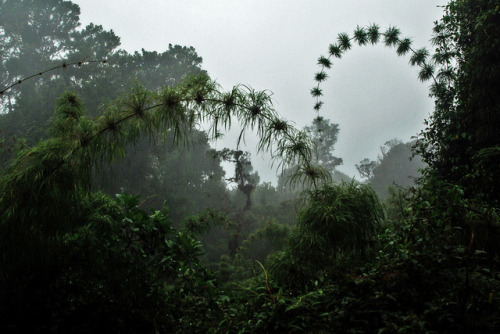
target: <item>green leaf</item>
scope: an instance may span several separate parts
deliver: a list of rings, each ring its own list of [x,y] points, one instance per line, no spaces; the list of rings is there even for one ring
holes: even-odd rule
[[[416,65],[420,65],[424,64],[429,54],[428,50],[424,48],[421,48],[414,53],[410,59],[410,63],[412,66]]]
[[[322,91],[319,87],[314,87],[316,88],[311,89],[311,95],[315,97],[323,96]]]
[[[421,71],[420,71],[418,76],[421,81],[426,81],[432,78],[434,72],[434,68],[432,65],[428,64],[424,64],[422,67]]]
[[[342,51],[349,50],[351,47],[351,43],[350,38],[347,33],[340,33],[338,36],[338,42],[340,47]]]
[[[315,76],[315,81],[320,82],[324,81],[327,77],[327,74],[323,71],[316,73]]]
[[[394,27],[389,27],[386,31],[384,35],[385,35],[384,40],[386,46],[396,46],[399,41],[399,37],[400,31],[398,28]]]
[[[331,68],[332,64],[331,60],[323,56],[321,56],[318,60],[318,65],[324,66],[326,68]]]
[[[318,101],[314,106],[314,110],[319,111],[324,103],[323,101]]]
[[[361,46],[367,44],[368,40],[368,34],[365,30],[364,28],[357,26],[355,31],[354,32],[354,38],[359,45]]]
[[[379,30],[380,28],[378,25],[374,24],[373,24],[369,26],[367,31],[369,40],[371,44],[377,44],[380,38],[380,34]]]
[[[399,56],[400,56],[404,55],[410,51],[412,42],[410,38],[406,38],[399,42],[399,43],[396,51],[398,55]]]
[[[336,44],[331,44],[329,47],[329,49],[330,55],[335,56],[337,58],[341,58],[342,54],[342,49]]]

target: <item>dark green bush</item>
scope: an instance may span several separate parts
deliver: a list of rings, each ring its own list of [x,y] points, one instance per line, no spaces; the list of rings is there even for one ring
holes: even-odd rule
[[[336,262],[340,259],[350,257],[366,259],[377,242],[377,234],[384,217],[382,207],[375,193],[368,186],[352,183],[344,183],[336,185],[325,185],[320,189],[309,192],[305,208],[299,214],[297,227],[292,233],[289,243],[289,248],[284,252],[276,254],[271,261],[272,273],[283,285],[298,288],[308,286],[316,280],[323,280],[330,274]]]

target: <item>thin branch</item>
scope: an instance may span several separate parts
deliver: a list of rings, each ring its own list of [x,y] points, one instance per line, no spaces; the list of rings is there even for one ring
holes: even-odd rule
[[[65,68],[64,69],[68,67],[75,66],[82,67],[80,66],[84,64],[97,63],[107,64],[107,60],[83,60],[81,61],[69,63],[64,62],[60,65],[58,65],[48,69],[29,76],[24,78],[20,79],[12,84],[1,90],[0,91],[0,96],[1,96],[6,92],[12,88],[26,81],[36,77],[44,75],[44,74],[61,68]]]

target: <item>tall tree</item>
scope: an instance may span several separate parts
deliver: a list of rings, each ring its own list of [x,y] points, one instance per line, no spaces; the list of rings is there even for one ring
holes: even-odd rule
[[[335,145],[338,139],[339,128],[339,124],[330,123],[330,120],[319,116],[313,120],[312,125],[311,125],[304,128],[310,135],[315,146],[313,157],[313,161],[325,168],[328,172],[333,173],[336,167],[343,163],[342,158],[335,157],[333,154]]]
[[[0,5],[0,44],[3,51],[1,61],[3,69],[2,86],[16,79],[36,73],[51,66],[54,61],[65,58],[71,49],[70,40],[79,24],[79,18],[80,10],[78,6],[69,1],[57,0],[49,1],[23,0],[19,1],[13,0],[1,0]],[[40,77],[39,80],[47,80],[46,77]],[[21,89],[20,87],[10,92]],[[26,89],[25,85],[22,89]]]
[[[497,92],[500,88],[500,56],[497,51],[500,44],[500,10],[496,1],[486,0],[451,1],[441,21],[435,27],[433,42],[438,49],[434,57],[435,62],[442,67],[430,92],[436,99],[436,108],[427,127],[422,134],[419,151],[437,176],[448,182],[464,187],[467,198],[479,198],[498,205],[500,196],[500,187],[498,181],[500,172],[496,166],[500,163],[500,135],[498,131],[500,124],[500,98]]]
[[[107,32],[100,26],[91,25],[78,31],[80,10],[78,6],[69,1],[57,0],[53,1],[45,0],[40,1],[28,0],[15,1],[5,0],[0,3],[0,46],[4,51],[0,60],[5,73],[0,84],[4,87],[23,78],[65,62],[97,60],[109,58],[120,43],[118,38],[112,31]],[[49,72],[15,87],[2,94],[2,110],[10,112],[2,123],[11,122],[6,128],[18,135],[22,134],[28,137],[34,136],[36,140],[44,135],[34,130],[44,124],[48,124],[47,119],[54,108],[56,99],[65,89],[81,87],[89,80],[89,70],[95,74],[104,70],[104,64],[96,64],[92,67],[79,72],[69,68],[63,73]]]
[[[163,53],[142,51],[131,54],[119,49],[120,39],[112,31],[105,31],[101,25],[90,24],[84,28],[80,28],[79,16],[80,10],[78,6],[69,1],[57,0],[3,0],[0,4],[0,41],[2,74],[0,86],[5,87],[22,78],[63,63],[82,62],[82,66],[65,68],[65,71],[54,71],[46,73],[16,86],[2,94],[1,107],[6,114],[0,115],[1,119],[0,127],[4,130],[4,136],[25,137],[31,144],[47,136],[47,126],[57,98],[66,90],[78,90],[79,95],[92,115],[98,115],[102,105],[116,99],[130,89],[136,79],[148,89],[156,89],[162,86],[175,84],[187,76],[201,73],[200,65],[202,60],[192,47],[171,46]],[[86,67],[85,61],[106,60],[107,63],[98,62]]]
[[[30,145],[47,136],[51,117],[58,96],[68,89],[76,90],[90,114],[95,117],[103,112],[103,105],[118,98],[126,92],[137,82],[151,90],[174,85],[188,76],[204,73],[201,67],[202,60],[192,47],[170,46],[162,53],[142,50],[131,54],[119,49],[120,39],[112,31],[106,31],[100,25],[90,24],[84,28],[80,28],[79,18],[80,10],[78,6],[68,1],[32,1],[28,0],[14,1],[6,0],[1,2],[0,39],[2,53],[1,64],[6,69],[0,86],[5,87],[19,79],[63,63],[76,63],[83,62],[81,66],[65,67],[63,71],[51,71],[16,86],[4,93],[2,108],[6,113],[0,115],[0,129],[8,147],[12,138],[23,138]],[[171,143],[172,135],[167,134],[163,140],[140,139],[135,148],[126,147],[128,161],[114,163],[112,168],[105,168],[96,179],[103,190],[113,194],[124,190],[130,193],[140,193],[148,197],[147,204],[160,210],[165,199],[172,208],[172,216],[176,222],[188,214],[201,209],[202,205],[215,206],[216,202],[225,192],[220,162],[211,151],[206,135],[199,131],[193,131],[190,145],[180,147]],[[9,159],[11,150],[4,150],[1,157],[4,163]],[[85,60],[106,60],[106,63],[84,64]],[[169,168],[175,162],[179,168]]]
[[[359,165],[356,166],[361,176],[366,178],[367,185],[370,185],[381,199],[385,199],[389,194],[389,188],[394,186],[396,187],[407,188],[415,184],[415,180],[422,175],[419,170],[425,167],[421,157],[412,153],[411,148],[415,143],[403,143],[396,138],[387,142],[380,148],[381,152],[376,161],[371,161],[367,159],[362,160]]]
[[[250,158],[250,153],[239,150],[231,150],[226,148],[216,153],[225,161],[230,162],[234,164],[234,176],[226,180],[231,182],[236,183],[238,191],[244,195],[246,199],[244,210],[245,211],[250,209],[252,205],[252,194],[256,187],[260,179],[256,171],[252,173],[253,169]]]

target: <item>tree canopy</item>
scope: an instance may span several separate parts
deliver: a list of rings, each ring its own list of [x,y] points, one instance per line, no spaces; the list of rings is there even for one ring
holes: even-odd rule
[[[500,8],[495,0],[452,0],[444,9],[443,19],[436,23],[433,38],[436,53],[417,48],[393,26],[382,32],[376,24],[356,28],[352,37],[343,32],[329,48],[329,55],[318,58],[317,86],[311,90],[317,112],[322,108],[321,86],[334,59],[342,57],[354,44],[365,45],[381,41],[420,68],[418,78],[431,81],[430,93],[435,99],[435,110],[413,148],[427,164],[419,181],[405,192],[392,193],[384,205],[370,186],[353,182],[332,184],[331,173],[342,161],[332,154],[340,128],[318,114],[311,126],[299,131],[276,112],[268,91],[257,91],[241,84],[225,91],[201,69],[201,59],[192,48],[173,46],[163,53],[142,51],[132,55],[118,49],[119,38],[94,24],[78,30],[78,7],[69,1],[0,0],[0,39],[2,110],[0,121],[4,134],[26,137],[10,148],[2,142],[2,168],[0,172],[0,308],[2,332],[115,332],[119,333],[198,332],[326,332],[395,333],[436,332],[453,333],[498,332],[500,328],[500,228],[497,173],[498,144],[498,56]],[[288,182],[302,182],[303,193],[300,202],[283,202],[276,209],[276,190],[269,184],[258,184],[258,175],[251,170],[250,156],[238,147],[217,152],[209,147],[209,141],[235,125],[240,128],[239,145],[250,130],[257,135],[257,150],[270,153],[276,166],[291,175]],[[365,160],[361,166],[374,184],[381,171],[393,169],[409,147],[396,141],[389,141],[378,164]],[[221,158],[234,162],[237,191],[227,192]],[[116,193],[113,197],[98,190],[96,172],[113,174],[119,177],[102,180],[101,187]],[[231,206],[238,192],[245,195],[246,205]],[[142,199],[127,190],[154,190]],[[213,207],[201,212],[192,212],[212,200]],[[210,127],[205,133],[196,126],[203,122]],[[129,158],[125,165],[116,165],[118,159]],[[25,70],[23,63],[41,68]],[[298,210],[296,219],[289,213]]]

